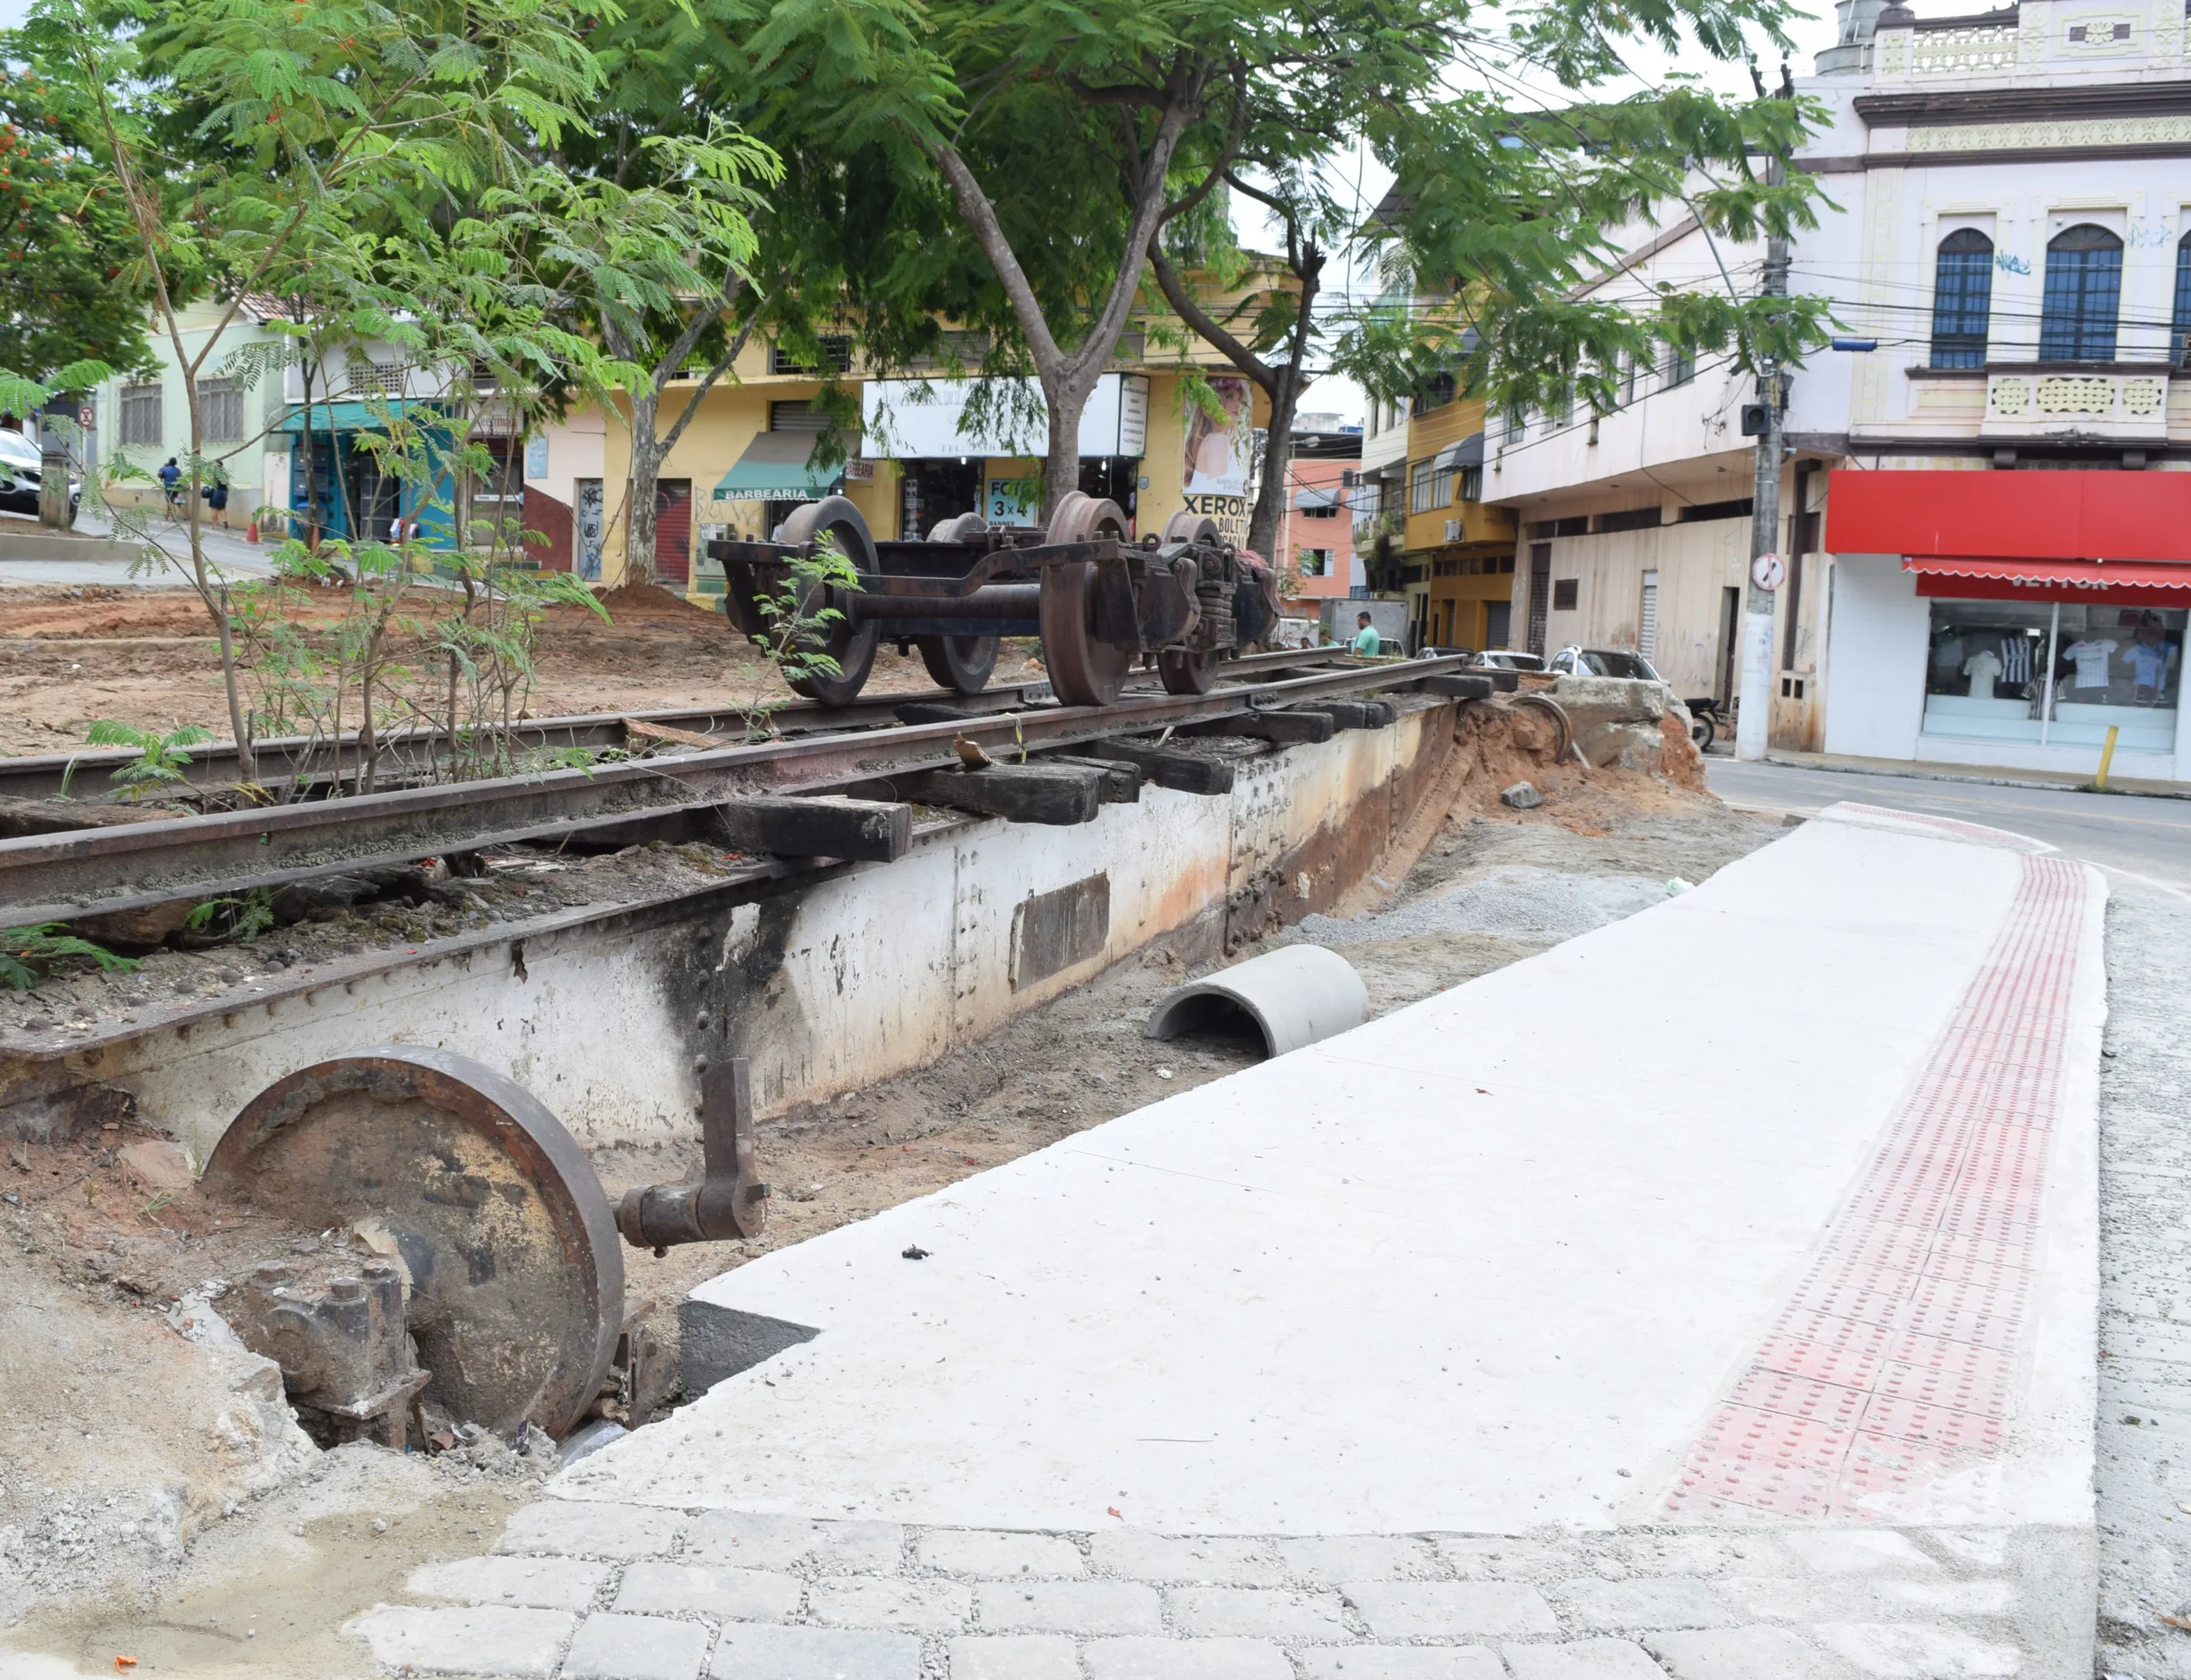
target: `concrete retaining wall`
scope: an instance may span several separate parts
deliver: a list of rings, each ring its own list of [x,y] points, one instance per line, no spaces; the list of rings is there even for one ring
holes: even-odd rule
[[[751,1057],[757,1102],[764,1113],[870,1083],[923,1064],[1164,937],[1196,962],[1311,911],[1328,910],[1372,869],[1440,770],[1453,740],[1452,705],[1410,709],[1394,724],[1244,761],[1229,798],[1200,798],[1145,787],[1139,804],[1105,806],[1093,824],[1055,828],[972,819],[925,834],[907,858],[775,890],[743,887],[531,937],[514,927],[512,941],[153,1035],[87,1057],[77,1073],[130,1091],[143,1119],[205,1154],[249,1098],[296,1068],[378,1042],[432,1044],[462,1051],[526,1085],[586,1143],[689,1136],[697,1095],[697,1055]]]

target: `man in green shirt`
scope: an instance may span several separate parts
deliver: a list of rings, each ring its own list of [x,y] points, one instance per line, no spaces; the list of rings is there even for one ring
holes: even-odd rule
[[[1351,650],[1357,655],[1374,657],[1380,656],[1381,643],[1378,633],[1372,625],[1370,615],[1366,611],[1357,614],[1358,632],[1351,644]]]

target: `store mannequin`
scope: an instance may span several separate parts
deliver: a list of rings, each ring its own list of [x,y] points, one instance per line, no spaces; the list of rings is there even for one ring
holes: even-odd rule
[[[1969,680],[1968,693],[1974,698],[1993,698],[1995,680],[2002,671],[2002,662],[1998,655],[1990,650],[1981,649],[1965,660],[1961,668],[1963,674]]]

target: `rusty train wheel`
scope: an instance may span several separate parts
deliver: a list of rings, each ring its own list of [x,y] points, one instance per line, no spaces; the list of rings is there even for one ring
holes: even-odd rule
[[[1109,705],[1119,698],[1131,659],[1130,651],[1097,640],[1093,632],[1093,611],[1097,567],[1091,562],[1076,562],[1045,567],[1041,584],[1039,617],[1044,658],[1057,698],[1066,704]]]
[[[924,636],[913,638],[929,674],[938,685],[969,695],[982,692],[993,674],[1000,643],[997,637],[949,636]]]
[[[1214,649],[1201,650],[1161,650],[1157,657],[1160,678],[1165,691],[1173,694],[1197,695],[1208,693],[1214,685],[1219,666],[1219,654]]]
[[[379,1046],[306,1068],[276,1083],[246,1106],[212,1153],[203,1183],[300,1222],[333,1227],[373,1217],[389,1227],[413,1283],[405,1319],[430,1380],[425,1394],[459,1420],[478,1422],[508,1436],[527,1420],[559,1437],[575,1425],[600,1392],[615,1351],[623,1310],[623,1263],[612,1210],[588,1161],[556,1118],[518,1084],[467,1059],[437,1048]]]
[[[858,622],[847,615],[829,626],[815,650],[836,662],[836,674],[817,672],[789,680],[793,691],[829,707],[846,705],[858,697],[871,669],[880,640],[880,626],[876,621]],[[862,577],[873,577],[878,569],[876,552],[864,517],[850,499],[835,495],[797,508],[777,530],[775,541],[787,546],[831,535]],[[822,606],[810,591],[800,599],[800,610],[811,613]]]

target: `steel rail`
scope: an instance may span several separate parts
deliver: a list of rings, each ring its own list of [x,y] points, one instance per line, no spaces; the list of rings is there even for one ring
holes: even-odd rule
[[[962,738],[999,753],[1070,745],[1252,709],[1402,686],[1464,670],[1464,660],[1452,656],[1348,669],[1195,695],[1134,695],[1107,707],[1048,707],[927,724],[822,733],[536,776],[456,783],[0,840],[0,925],[34,924],[254,888],[520,840],[554,840],[639,819],[702,812],[739,796],[820,792],[959,763],[954,742]]]
[[[1042,704],[1049,694],[1046,681],[1002,684],[970,696],[944,688],[864,694],[847,706],[832,708],[805,699],[789,701],[769,712],[770,721],[781,734],[894,724],[896,707],[911,703],[945,704],[975,712],[1024,709]],[[634,710],[522,720],[511,731],[513,745],[520,751],[620,748],[629,744],[625,718],[698,733],[745,733],[745,716],[730,706]],[[99,748],[0,758],[0,797],[47,798],[88,792],[103,775],[137,762],[141,755],[130,748]],[[255,744],[262,784],[305,781],[324,787],[333,775],[328,740],[313,736],[270,737]],[[444,730],[410,725],[381,737],[385,776],[408,779],[425,769],[406,756],[439,749],[447,736]],[[1221,666],[1220,682],[1309,665],[1329,664],[1349,656],[1343,646],[1248,656]],[[190,748],[183,778],[196,786],[221,786],[236,781],[238,756],[234,741],[223,740]],[[356,732],[346,732],[342,738],[341,775],[354,775],[364,763]],[[1129,688],[1155,687],[1155,674],[1135,673]]]

